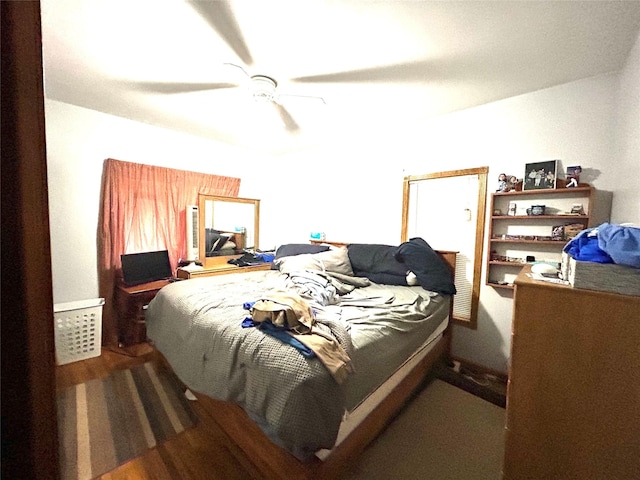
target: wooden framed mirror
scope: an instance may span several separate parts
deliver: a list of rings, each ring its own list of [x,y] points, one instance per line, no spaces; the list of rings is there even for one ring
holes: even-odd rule
[[[227,264],[228,260],[240,256],[244,250],[255,250],[259,245],[260,200],[236,197],[229,197],[199,194],[198,198],[199,252],[199,258],[205,269]]]
[[[403,187],[403,213],[401,238],[403,242],[414,236],[421,236],[430,243],[434,249],[457,251],[455,278],[457,292],[454,303],[453,319],[457,324],[476,329],[478,310],[484,236],[488,167],[473,168],[405,177]]]

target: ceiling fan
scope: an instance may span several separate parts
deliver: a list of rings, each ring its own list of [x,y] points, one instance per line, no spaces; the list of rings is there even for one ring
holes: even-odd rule
[[[225,65],[234,67],[242,71],[248,80],[248,89],[256,102],[265,103],[272,103],[276,109],[286,128],[291,132],[299,130],[299,126],[285,107],[281,103],[283,97],[293,97],[314,99],[326,104],[324,98],[317,96],[308,96],[304,95],[280,93],[277,91],[278,83],[275,79],[269,76],[261,74],[250,75],[242,66],[231,63],[225,63]]]
[[[245,68],[249,69],[253,65],[254,61],[231,7],[229,1],[189,1],[192,7],[223,39],[243,63],[245,67],[232,63],[224,63],[242,71],[247,78],[247,82],[233,83],[184,83],[142,82],[137,84],[138,88],[163,93],[180,93],[241,87],[246,84],[253,99],[259,102],[270,103],[274,106],[288,131],[295,132],[301,128],[281,102],[285,97],[299,97],[318,100],[325,104],[325,100],[319,96],[297,95],[278,91],[278,81],[273,77],[262,73],[250,75]],[[424,62],[417,62],[399,65],[392,65],[292,78],[287,78],[288,83],[332,83],[384,82],[395,81],[405,82],[421,81],[424,77]]]
[[[278,91],[278,81],[271,76],[260,74],[251,75],[242,67],[232,63],[225,63],[224,65],[232,66],[242,71],[246,77],[246,82],[230,83],[226,82],[220,83],[213,83],[149,82],[136,82],[135,88],[145,91],[167,94],[183,93],[244,87],[257,103],[267,103],[273,105],[287,130],[292,133],[298,131],[300,127],[286,108],[281,104],[286,97],[294,97],[310,99],[326,104],[324,97],[282,93]]]

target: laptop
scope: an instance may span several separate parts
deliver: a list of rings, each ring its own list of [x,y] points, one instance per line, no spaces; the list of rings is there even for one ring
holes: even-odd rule
[[[159,280],[173,280],[173,275],[169,259],[168,250],[155,251],[121,255],[123,281],[126,286],[132,286]]]

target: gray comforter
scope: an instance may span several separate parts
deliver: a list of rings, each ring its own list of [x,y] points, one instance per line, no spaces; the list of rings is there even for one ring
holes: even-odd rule
[[[183,382],[191,389],[217,399],[239,403],[271,438],[299,457],[307,457],[322,448],[332,448],[344,413],[392,373],[447,315],[448,298],[414,287],[372,285],[355,289],[347,295],[341,295],[329,280],[324,289],[292,281],[292,276],[271,270],[210,277],[173,283],[163,288],[149,305],[146,315],[147,334]],[[242,321],[250,315],[243,305],[257,300],[274,290],[292,288],[308,299],[324,332],[329,332],[352,358],[356,372],[340,386],[317,358],[305,358],[299,351],[256,328],[243,328]]]

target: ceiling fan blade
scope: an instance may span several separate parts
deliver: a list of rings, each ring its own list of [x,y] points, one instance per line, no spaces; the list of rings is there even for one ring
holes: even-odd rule
[[[278,101],[282,100],[284,98],[303,98],[311,100],[314,100],[326,105],[326,103],[327,103],[323,97],[310,95],[288,94],[278,94]]]
[[[228,1],[190,1],[194,8],[221,37],[246,65],[251,66],[253,63],[253,59],[231,8]]]
[[[315,75],[299,77],[290,79],[291,82],[308,83],[345,83],[352,82],[356,83],[379,82],[414,82],[423,81],[429,78],[429,70],[431,62],[421,61],[423,62],[415,62],[390,65],[347,71]]]
[[[161,82],[136,82],[134,87],[138,90],[156,93],[168,94],[183,93],[232,88],[238,87],[238,84],[226,83],[183,83]]]
[[[286,128],[290,132],[294,132],[299,131],[300,127],[290,114],[287,109],[277,102],[272,100],[272,103],[275,107]]]

